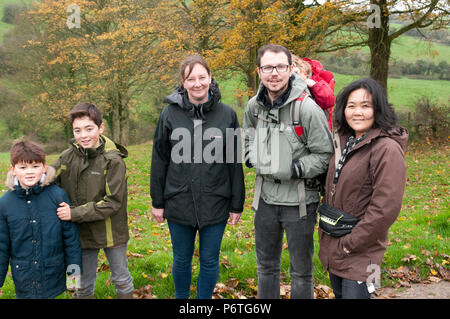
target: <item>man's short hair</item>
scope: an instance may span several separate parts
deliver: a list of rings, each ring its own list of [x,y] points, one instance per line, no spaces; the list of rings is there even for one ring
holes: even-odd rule
[[[24,162],[25,163],[41,163],[45,165],[46,162],[45,157],[45,153],[42,147],[35,143],[30,141],[22,141],[15,143],[12,147],[10,151],[10,161],[12,166],[14,166],[18,163]]]
[[[70,111],[69,116],[69,120],[72,126],[75,119],[85,117],[89,117],[99,128],[102,123],[102,115],[100,111],[95,104],[84,102],[80,103],[79,103]]]
[[[291,65],[292,63],[292,56],[289,50],[285,47],[280,45],[269,44],[263,46],[259,48],[257,58],[257,66],[260,67],[261,65],[261,59],[267,50],[275,53],[279,53],[281,52],[285,53],[288,59],[288,64]]]

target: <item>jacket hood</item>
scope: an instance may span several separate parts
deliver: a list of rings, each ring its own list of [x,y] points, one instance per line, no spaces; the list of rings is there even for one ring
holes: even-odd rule
[[[46,176],[45,177],[43,182],[42,183],[38,183],[39,187],[43,188],[49,185],[54,182],[56,176],[56,172],[54,168],[51,166],[47,166]],[[13,191],[19,189],[21,189],[21,187],[17,185],[15,185],[14,176],[12,173],[12,171],[8,171],[6,178],[5,185],[7,188]],[[36,187],[35,185],[31,188]]]
[[[386,136],[391,138],[397,142],[401,147],[404,152],[406,151],[409,134],[409,130],[405,128],[400,126],[396,126],[386,131],[382,130],[380,133],[380,136]]]
[[[101,137],[104,141],[104,148],[105,152],[113,151],[117,151],[120,155],[121,157],[125,158],[128,156],[128,152],[126,148],[120,144],[117,143],[113,141],[107,137],[102,135]]]
[[[72,139],[71,142],[72,147],[75,149],[76,153],[84,157],[88,157],[89,158],[94,157],[103,152],[117,151],[122,158],[126,158],[128,155],[127,149],[123,146],[113,141],[104,135],[100,135],[100,142],[101,140],[100,146],[95,149],[91,148],[84,149],[77,143],[75,139]]]
[[[352,150],[352,152],[357,149],[363,146],[380,137],[388,137],[392,139],[398,143],[403,151],[404,152],[406,151],[409,133],[407,129],[403,127],[399,126],[394,126],[386,131],[379,128],[375,128],[371,129],[366,138],[362,142],[357,144]],[[351,134],[346,134],[340,136],[341,147],[345,144]]]
[[[312,69],[312,73],[314,74],[318,74],[319,73],[323,70],[324,70],[323,66],[320,61],[311,59],[304,57],[300,59],[308,63],[309,63]]]
[[[178,86],[173,92],[173,93],[167,96],[164,101],[165,103],[178,105],[182,109],[191,113],[193,118],[195,110],[194,104],[189,101],[187,91],[183,86]],[[209,91],[209,95],[210,97],[208,101],[204,103],[197,106],[197,109],[201,110],[201,112],[208,112],[221,100],[221,95],[218,84],[214,79],[212,79]]]
[[[274,101],[274,107],[281,107],[287,105],[297,98],[301,96],[302,92],[306,90],[307,92],[307,86],[304,80],[297,75],[298,74],[293,73],[289,80],[289,87],[286,89],[289,90],[290,89],[289,95],[286,97],[282,95],[280,98],[283,100],[277,103],[282,105],[276,105],[278,100]],[[261,81],[257,94],[257,101],[265,106],[263,95],[267,95],[267,90]]]

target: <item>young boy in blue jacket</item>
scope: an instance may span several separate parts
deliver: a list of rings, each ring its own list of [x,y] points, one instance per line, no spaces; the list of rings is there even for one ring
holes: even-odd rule
[[[46,175],[47,167],[44,150],[36,144],[26,141],[15,143],[11,150],[11,168],[7,176],[6,186],[10,189],[0,199],[0,287],[2,287],[10,264],[17,298],[53,298],[66,291],[66,269],[81,271],[81,246],[76,225],[71,222],[61,221],[57,215],[57,209],[62,202],[68,203],[69,199],[65,191],[52,183]]]

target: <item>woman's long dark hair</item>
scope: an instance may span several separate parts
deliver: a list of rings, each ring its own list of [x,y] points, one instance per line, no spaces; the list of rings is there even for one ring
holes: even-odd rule
[[[353,129],[348,124],[345,118],[345,108],[350,94],[354,91],[361,88],[365,89],[372,97],[372,103],[374,110],[374,121],[373,128],[380,128],[385,131],[386,131],[393,127],[397,126],[398,119],[392,106],[388,101],[384,90],[378,82],[370,78],[363,78],[350,83],[348,86],[341,90],[336,99],[336,105],[334,113],[334,117],[337,124],[338,133],[342,135],[347,134],[353,134]]]

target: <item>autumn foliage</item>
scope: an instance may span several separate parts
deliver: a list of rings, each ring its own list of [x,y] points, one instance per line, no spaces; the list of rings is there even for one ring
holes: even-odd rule
[[[235,91],[243,98],[251,96],[256,92],[258,85],[256,69],[257,48],[268,43],[282,44],[299,56],[314,57],[319,52],[366,44],[368,40],[368,30],[365,24],[368,14],[367,10],[370,3],[377,3],[388,11],[401,1],[388,2],[375,0],[358,2],[335,0],[325,2],[296,0],[131,0],[76,0],[80,23],[75,27],[69,27],[68,21],[77,13],[72,10],[73,0],[33,2],[16,27],[16,35],[20,34],[12,51],[22,72],[21,83],[29,85],[24,94],[29,95],[26,111],[63,123],[70,108],[78,102],[89,100],[99,105],[103,112],[111,137],[127,145],[131,120],[137,116],[138,97],[143,93],[162,95],[161,88],[172,89],[178,82],[177,70],[180,60],[188,54],[199,54],[205,57],[214,72],[222,78],[238,76],[245,81],[246,91]],[[433,0],[434,7],[412,8],[418,12],[414,17],[421,20],[423,11],[432,10],[420,23],[427,23],[434,15],[437,0]]]

